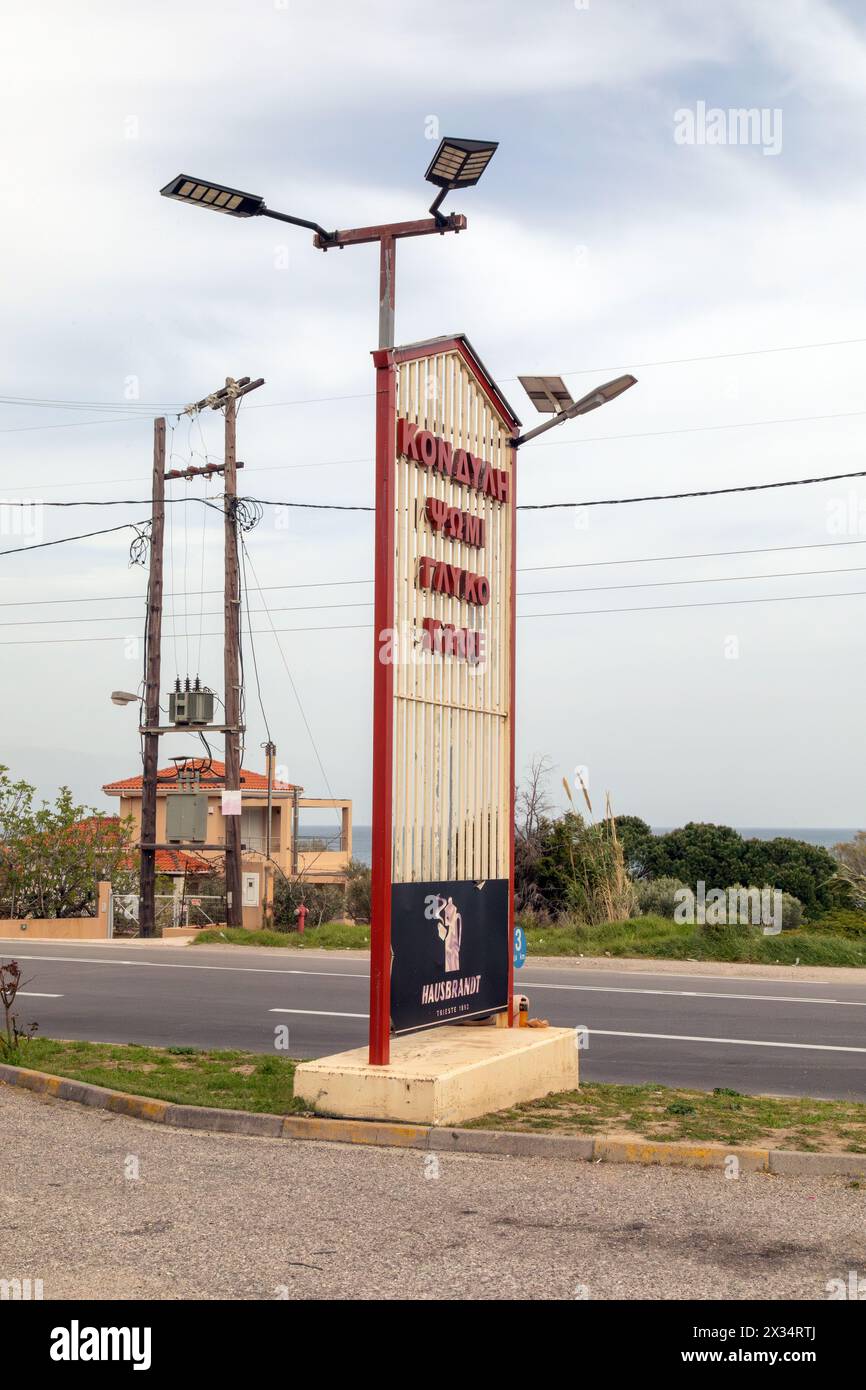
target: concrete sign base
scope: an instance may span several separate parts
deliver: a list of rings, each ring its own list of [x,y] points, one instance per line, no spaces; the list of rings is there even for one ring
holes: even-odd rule
[[[575,1030],[562,1028],[539,1029],[460,1026],[445,1026],[426,1032],[392,1038],[390,1063],[370,1067],[366,1047],[300,1063],[295,1074],[294,1093],[322,1115],[434,1125],[458,1125],[468,1120],[553,1093],[575,1089],[578,1084],[578,1051]]]

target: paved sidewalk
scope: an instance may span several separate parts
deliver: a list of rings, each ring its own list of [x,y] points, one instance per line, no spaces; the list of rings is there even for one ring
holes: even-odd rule
[[[0,1278],[43,1278],[46,1298],[213,1299],[332,1298],[427,1299],[454,1298],[717,1298],[824,1299],[827,1280],[866,1273],[863,1238],[866,1192],[837,1179],[797,1179],[747,1173],[732,1181],[715,1172],[561,1163],[548,1160],[446,1155],[198,1134],[159,1127],[0,1087],[0,1215],[4,1231]]]

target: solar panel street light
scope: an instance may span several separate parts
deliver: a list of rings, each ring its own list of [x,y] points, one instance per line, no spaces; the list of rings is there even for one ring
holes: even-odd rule
[[[443,215],[438,209],[447,193],[454,188],[473,186],[480,180],[499,143],[448,137],[441,141],[424,177],[441,190],[430,209],[432,218],[328,232],[317,222],[270,210],[261,196],[181,173],[160,190],[162,196],[181,202],[204,207],[238,218],[262,216],[310,229],[315,232],[314,245],[324,251],[338,247],[378,242],[380,247],[379,308],[379,347],[394,346],[395,266],[396,240],[433,233],[458,232],[466,228],[466,218],[461,214]]]
[[[574,400],[561,378],[557,376],[519,376],[518,379],[538,411],[542,413],[558,413],[574,405]]]
[[[236,217],[249,217],[262,214],[265,205],[262,197],[208,181],[181,174],[160,190],[161,196],[204,207]]]
[[[441,189],[429,210],[437,220],[444,217],[438,209],[447,193],[455,188],[474,186],[481,178],[498,147],[498,142],[472,140],[461,138],[445,137],[441,141],[425,174],[425,179]]]
[[[317,223],[268,209],[263,198],[227,186],[181,174],[171,181],[159,191],[162,196],[193,205],[197,205],[240,218],[263,216],[304,227],[314,231],[325,241],[329,241],[334,237]]]
[[[564,421],[588,413],[614,399],[635,384],[637,380],[634,376],[627,374],[600,385],[574,403],[559,377],[518,377],[540,412],[548,413],[553,412],[553,418],[522,435],[516,441],[516,445],[520,446]]]

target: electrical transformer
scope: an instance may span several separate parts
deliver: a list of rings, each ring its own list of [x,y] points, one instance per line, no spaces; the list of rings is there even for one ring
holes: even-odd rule
[[[182,844],[203,844],[207,841],[208,818],[208,798],[206,793],[192,792],[170,793],[166,800],[166,838],[168,842]]]
[[[214,695],[212,691],[200,687],[197,679],[194,686],[190,689],[188,680],[185,689],[180,689],[180,681],[176,682],[175,690],[169,694],[169,718],[172,723],[179,726],[205,726],[213,723],[214,707]]]

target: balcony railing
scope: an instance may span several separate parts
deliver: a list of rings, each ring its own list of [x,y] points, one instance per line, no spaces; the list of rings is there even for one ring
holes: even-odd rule
[[[309,835],[298,835],[296,845],[297,853],[306,854],[327,852],[334,853],[344,852],[347,846],[340,831],[331,836]],[[267,849],[267,841],[264,835],[242,833],[241,840],[243,850],[255,853],[265,854]],[[272,855],[278,848],[278,841],[275,835],[271,842]]]
[[[297,853],[305,854],[327,852],[337,853],[345,851],[346,847],[341,833],[337,832],[332,836],[306,835],[298,835],[296,842]]]

